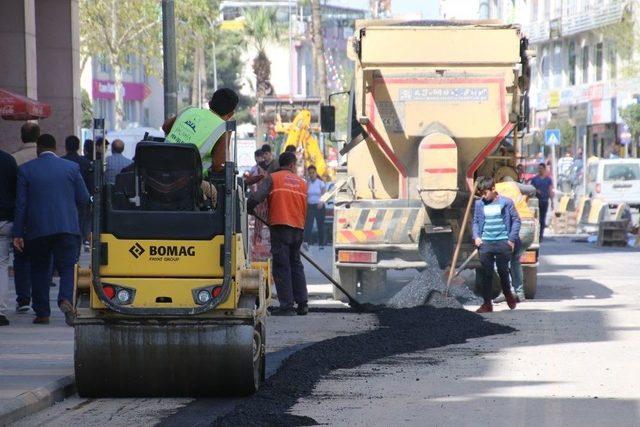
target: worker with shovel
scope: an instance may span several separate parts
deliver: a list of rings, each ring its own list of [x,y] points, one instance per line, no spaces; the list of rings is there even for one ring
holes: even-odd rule
[[[279,170],[265,177],[261,182],[257,191],[251,194],[247,204],[248,213],[252,213],[259,203],[268,198],[269,214],[268,222],[270,227],[273,274],[279,301],[279,308],[272,311],[272,315],[285,316],[306,315],[308,311],[308,296],[304,271],[300,251],[303,239],[307,207],[307,186],[305,181],[296,174],[296,157],[294,153],[284,151],[279,158]],[[298,305],[294,310],[294,301]]]
[[[512,199],[500,196],[497,192],[493,177],[480,178],[478,189],[483,197],[475,202],[473,222],[473,240],[479,251],[479,255],[482,266],[482,294],[484,302],[477,311],[478,313],[493,312],[492,299],[492,283],[494,271],[494,266],[497,266],[498,273],[505,298],[510,309],[514,309],[517,303],[516,298],[511,291],[510,281],[509,262],[515,249],[515,244],[518,238],[521,222]]]

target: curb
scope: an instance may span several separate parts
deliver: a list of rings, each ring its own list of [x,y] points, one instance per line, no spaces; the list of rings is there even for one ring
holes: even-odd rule
[[[16,397],[5,402],[0,403],[0,426],[5,426],[22,418],[47,408],[69,396],[75,393],[76,389],[74,375],[68,375],[52,382],[42,387],[23,393]]]

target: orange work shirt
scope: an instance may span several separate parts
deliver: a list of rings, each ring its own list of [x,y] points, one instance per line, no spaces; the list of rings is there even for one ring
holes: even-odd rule
[[[271,174],[272,186],[268,197],[269,213],[269,223],[271,226],[278,225],[285,225],[300,229],[304,229],[307,207],[307,185],[305,181],[297,175],[287,170],[281,170]]]

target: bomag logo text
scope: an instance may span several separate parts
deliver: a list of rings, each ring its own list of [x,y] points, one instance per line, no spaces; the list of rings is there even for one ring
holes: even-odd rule
[[[149,256],[173,257],[192,256],[196,256],[196,251],[194,246],[173,246],[169,245],[165,246],[153,246],[153,245],[149,247]]]

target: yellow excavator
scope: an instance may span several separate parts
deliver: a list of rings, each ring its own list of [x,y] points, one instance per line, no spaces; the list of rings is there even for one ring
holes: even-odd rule
[[[327,166],[324,156],[317,140],[312,133],[311,117],[312,117],[311,111],[307,109],[302,109],[296,113],[291,123],[283,123],[280,114],[276,114],[276,123],[275,128],[276,132],[288,135],[285,141],[281,148],[282,153],[289,144],[301,149],[304,157],[304,163],[305,169],[311,165],[315,166],[320,177],[333,181],[335,178],[335,172]]]

